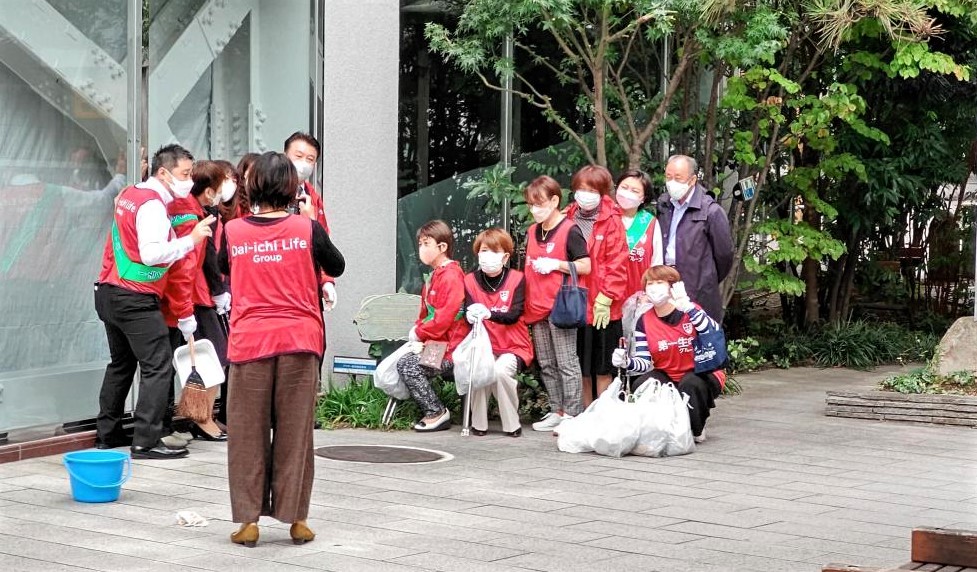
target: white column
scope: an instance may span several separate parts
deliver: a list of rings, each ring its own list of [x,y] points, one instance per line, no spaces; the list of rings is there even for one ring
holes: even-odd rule
[[[386,0],[325,0],[324,79],[323,195],[332,238],[347,260],[346,272],[337,282],[339,306],[327,316],[328,351],[324,365],[324,379],[331,377],[332,355],[366,356],[368,347],[360,341],[352,320],[364,296],[394,292],[396,285],[396,237],[399,44],[399,3]]]

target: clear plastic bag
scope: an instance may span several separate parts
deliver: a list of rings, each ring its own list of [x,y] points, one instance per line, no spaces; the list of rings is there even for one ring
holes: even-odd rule
[[[398,361],[405,355],[411,351],[410,346],[410,342],[404,344],[390,355],[380,362],[377,367],[373,379],[374,385],[389,396],[395,399],[402,401],[408,399],[410,395],[409,391],[405,384],[401,381],[396,366]]]
[[[478,319],[469,333],[452,353],[453,369],[456,390],[459,395],[466,395],[469,390],[473,391],[495,384],[495,360],[490,339],[482,321]]]

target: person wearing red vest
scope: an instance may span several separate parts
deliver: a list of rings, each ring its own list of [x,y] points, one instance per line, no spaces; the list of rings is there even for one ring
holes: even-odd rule
[[[680,393],[688,396],[690,423],[695,442],[700,443],[705,440],[704,426],[725,384],[725,372],[721,370],[701,373],[695,373],[693,341],[700,332],[720,327],[701,307],[691,302],[677,270],[668,266],[660,265],[649,268],[644,277],[646,293],[654,307],[654,311],[648,311],[637,321],[633,354],[629,356],[626,349],[615,349],[612,359],[615,367],[625,368],[633,375],[632,384],[636,387],[651,377],[661,382],[674,384]]]
[[[164,314],[171,333],[171,344],[174,350],[182,344],[182,337],[176,328],[177,314],[169,310],[190,301],[197,325],[194,340],[209,340],[213,345],[222,365],[226,367],[227,337],[220,316],[230,310],[231,295],[226,289],[217,265],[217,252],[212,238],[197,245],[187,257],[184,265],[187,270],[188,280],[178,282],[174,288],[168,288],[163,301]],[[169,204],[167,210],[177,236],[186,236],[197,222],[204,219],[220,203],[233,198],[236,187],[227,170],[227,166],[215,161],[200,161],[195,164],[192,173],[193,186],[188,197],[175,200]],[[194,423],[190,424],[190,432],[193,437],[209,441],[226,441],[226,435],[212,419],[201,425]],[[208,389],[212,408],[220,386]],[[212,227],[216,236],[221,223],[216,219]]]
[[[188,236],[177,238],[173,232],[165,207],[177,197],[187,197],[193,184],[190,175],[193,163],[193,155],[178,145],[168,145],[157,151],[152,158],[152,175],[146,182],[123,189],[115,203],[115,217],[104,248],[102,266],[95,288],[95,305],[98,316],[105,326],[111,359],[104,376],[100,392],[96,434],[96,448],[109,448],[127,443],[121,422],[125,403],[138,365],[140,373],[139,397],[133,415],[135,423],[131,449],[133,458],[169,459],[186,456],[186,448],[169,448],[162,441],[163,421],[174,376],[168,329],[160,308],[160,301],[167,286],[168,271],[174,263],[178,270],[183,259],[212,233],[210,226],[215,220],[211,216],[196,224]],[[190,304],[179,312],[178,327],[186,338],[197,328]]]
[[[656,217],[642,207],[652,196],[653,187],[649,175],[641,170],[633,169],[624,172],[619,176],[616,183],[615,200],[622,210],[621,220],[624,226],[629,254],[627,266],[627,277],[626,298],[644,289],[643,278],[645,272],[649,267],[663,263],[662,233]]]
[[[464,304],[465,298],[464,273],[457,262],[451,259],[454,240],[451,228],[442,220],[431,220],[417,230],[418,254],[421,262],[434,270],[426,279],[422,292],[418,318],[407,335],[413,350],[398,360],[396,367],[400,378],[408,389],[411,396],[425,416],[413,427],[416,432],[427,432],[447,430],[451,424],[449,411],[443,404],[432,387],[432,379],[441,374],[450,374],[453,370],[451,354],[471,329],[464,317]],[[444,342],[447,346],[439,367],[429,367],[421,364],[419,355],[429,342]]]
[[[489,393],[494,394],[499,407],[503,433],[511,437],[520,437],[522,433],[519,417],[519,401],[515,376],[517,372],[527,367],[533,360],[533,351],[528,329],[522,318],[525,296],[525,284],[523,272],[506,266],[514,251],[513,238],[502,228],[490,228],[480,233],[474,241],[473,250],[478,258],[478,269],[465,276],[465,301],[467,322],[474,325],[480,319],[486,330],[495,356],[495,385],[477,390],[471,396],[471,432],[479,437],[487,434],[487,406]]]
[[[592,271],[583,281],[589,297],[588,326],[578,329],[577,347],[582,369],[585,406],[610,384],[612,369],[610,361],[612,352],[618,347],[622,334],[623,303],[630,293],[627,289],[628,248],[620,208],[610,197],[613,185],[611,174],[605,167],[588,165],[576,171],[571,180],[571,188],[574,192],[574,200],[567,212],[567,217],[577,224],[587,242]]]
[[[531,329],[535,356],[540,366],[542,380],[547,390],[550,411],[531,427],[537,431],[552,431],[564,421],[582,412],[580,363],[576,353],[577,328],[566,329],[555,326],[548,319],[565,276],[573,264],[578,276],[587,276],[591,271],[591,261],[587,252],[586,242],[579,228],[559,210],[563,192],[558,182],[547,176],[539,176],[524,189],[525,199],[535,222],[528,230],[524,272],[526,284],[526,300],[523,318]]]
[[[328,234],[330,231],[324,211],[324,203],[322,197],[311,184],[310,180],[314,172],[317,161],[321,154],[321,146],[317,139],[308,133],[296,132],[287,138],[284,144],[284,152],[293,163],[297,171],[302,187],[298,196],[308,196],[315,211],[316,219]],[[331,311],[338,301],[334,278],[324,273],[320,278],[325,311]]]
[[[337,277],[345,271],[345,261],[316,219],[311,201],[301,200],[302,215],[293,215],[286,210],[295,197],[298,180],[293,164],[283,153],[267,152],[256,159],[249,176],[249,191],[255,214],[227,222],[218,259],[223,272],[230,275],[234,298],[228,348],[230,367],[228,414],[228,470],[232,520],[242,525],[231,537],[232,542],[252,547],[259,541],[258,518],[264,515],[291,524],[290,536],[297,545],[312,540],[316,536],[306,525],[314,476],[313,447],[314,403],[324,343],[323,317],[319,307],[319,273],[323,271]]]

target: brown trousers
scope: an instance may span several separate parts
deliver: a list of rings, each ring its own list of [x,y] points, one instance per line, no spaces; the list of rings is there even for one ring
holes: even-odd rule
[[[319,361],[317,356],[310,354],[289,354],[242,364],[232,364],[230,368],[228,410],[228,467],[232,520],[237,523],[257,522],[260,516],[270,516],[286,524],[307,519],[314,476],[313,442],[314,408]]]

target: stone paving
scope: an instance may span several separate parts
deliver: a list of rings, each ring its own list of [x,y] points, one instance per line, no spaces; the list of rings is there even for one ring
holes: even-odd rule
[[[817,571],[829,561],[873,566],[896,565],[909,561],[910,530],[917,525],[977,529],[977,432],[971,429],[832,418],[823,416],[825,390],[868,387],[892,369],[866,373],[843,370],[791,369],[740,376],[744,394],[720,400],[707,428],[708,441],[690,456],[660,459],[627,457],[622,459],[559,453],[552,436],[528,431],[520,440],[497,435],[461,438],[457,429],[432,435],[351,430],[316,432],[316,444],[412,445],[449,452],[454,459],[433,464],[400,466],[345,463],[317,458],[310,524],[319,536],[302,547],[290,544],[287,526],[263,519],[259,545],[252,549],[231,545],[224,445],[194,442],[189,458],[173,461],[138,461],[118,503],[86,504],[73,502],[59,456],[0,465],[0,570],[143,570],[148,571],[223,570],[438,571],[495,572],[534,570],[646,571]],[[206,528],[182,528],[174,522],[178,510],[194,510],[211,521]]]

